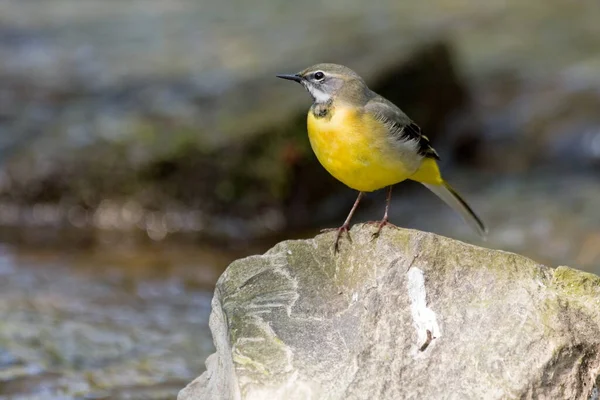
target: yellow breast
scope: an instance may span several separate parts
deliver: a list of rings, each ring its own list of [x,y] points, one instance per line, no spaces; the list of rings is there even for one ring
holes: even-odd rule
[[[349,107],[336,105],[326,117],[316,118],[313,113],[309,112],[307,120],[309,138],[311,146],[319,161],[327,171],[337,179],[355,190],[370,192],[405,180],[417,170],[421,161],[419,157],[410,155],[397,147],[393,141],[398,139],[391,137],[384,124],[367,114],[358,112]]]

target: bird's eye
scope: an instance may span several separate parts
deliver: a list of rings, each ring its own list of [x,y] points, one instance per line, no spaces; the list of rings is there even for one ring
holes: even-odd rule
[[[324,79],[325,75],[323,72],[319,71],[314,74],[315,81],[316,80],[320,81],[320,80]]]

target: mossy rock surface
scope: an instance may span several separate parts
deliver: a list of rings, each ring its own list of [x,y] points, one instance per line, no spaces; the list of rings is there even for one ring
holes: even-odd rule
[[[319,235],[313,239],[281,242],[265,254],[234,261],[219,279],[212,304],[211,327],[217,350],[207,361],[207,372],[179,393],[179,400],[212,399],[341,399],[458,398],[463,399],[552,398],[589,399],[600,371],[600,277],[565,267],[553,269],[516,254],[473,246],[437,235],[410,230],[389,228],[376,240],[372,240],[373,226],[357,225],[351,231],[352,242],[344,240],[340,254],[333,254],[334,233]]]

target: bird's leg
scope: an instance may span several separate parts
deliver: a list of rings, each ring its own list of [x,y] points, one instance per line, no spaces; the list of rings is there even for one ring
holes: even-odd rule
[[[393,225],[388,222],[388,215],[392,194],[392,186],[388,186],[387,196],[386,197],[386,201],[385,212],[382,220],[381,221],[377,221],[373,222],[376,223],[378,227],[377,231],[373,234],[373,238],[377,238],[379,235],[383,227],[387,225]]]
[[[338,228],[328,229],[324,229],[320,232],[327,232],[337,230],[337,234],[335,242],[334,249],[336,253],[339,251],[339,242],[342,235],[345,231],[348,235],[348,238],[351,240],[349,233],[350,222],[364,194],[363,192],[359,192],[358,196],[354,204],[342,226]]]

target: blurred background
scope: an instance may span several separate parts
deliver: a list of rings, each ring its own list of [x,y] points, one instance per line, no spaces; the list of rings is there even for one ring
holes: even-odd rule
[[[263,252],[280,239],[312,237],[320,228],[340,226],[357,194],[331,178],[317,163],[306,138],[305,117],[311,98],[298,86],[274,78],[275,73],[293,73],[318,62],[343,63],[360,73],[374,89],[403,108],[420,125],[441,155],[446,178],[460,190],[491,228],[488,242],[481,242],[453,212],[426,189],[408,182],[396,186],[391,218],[396,225],[431,231],[483,246],[517,252],[550,266],[567,265],[600,274],[600,3],[595,0],[488,0],[377,1],[191,0],[1,0],[0,5],[0,399],[111,399],[172,399],[180,388],[203,371],[205,358],[213,349],[208,324],[212,291],[217,278],[232,259]],[[369,195],[354,222],[382,218],[385,193]]]

